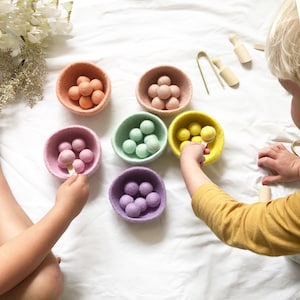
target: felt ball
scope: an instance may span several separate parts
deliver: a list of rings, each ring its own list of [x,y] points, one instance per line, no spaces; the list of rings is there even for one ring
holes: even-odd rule
[[[72,150],[72,146],[70,142],[64,141],[65,142],[61,142],[58,146],[58,151],[61,152],[64,150]]]
[[[99,90],[94,90],[91,95],[91,101],[92,101],[94,105],[96,105],[100,104],[103,99],[105,95],[103,91]]]
[[[167,110],[171,110],[179,108],[180,104],[179,100],[176,98],[172,96],[172,97],[169,98],[166,102],[165,106]]]
[[[157,135],[155,134],[148,134],[150,135],[146,135],[144,138],[144,143],[148,143],[146,142],[150,139],[158,139]]]
[[[78,77],[76,81],[77,85],[78,85],[83,82],[90,82],[90,78],[86,76],[82,75]]]
[[[188,129],[186,128],[181,128],[177,130],[176,135],[177,139],[180,141],[184,141],[189,139],[190,137],[190,133]]]
[[[139,207],[141,212],[143,212],[147,210],[147,203],[145,198],[141,197],[137,197],[134,201],[135,204]]]
[[[171,91],[169,86],[164,84],[164,85],[159,86],[157,90],[157,94],[160,99],[164,100],[168,99],[171,95]]]
[[[202,127],[201,126],[198,122],[191,122],[188,126],[188,130],[189,130],[191,135],[194,136],[200,135]]]
[[[79,100],[79,106],[84,109],[89,109],[93,107],[94,105],[92,101],[90,96],[81,96]]]
[[[73,162],[73,167],[77,174],[78,173],[83,173],[85,169],[85,164],[82,160],[77,158],[77,160],[76,158]]]
[[[199,135],[195,136],[194,135],[191,139],[192,142],[197,142],[201,143],[203,140],[201,136]]]
[[[214,141],[216,135],[216,131],[214,127],[210,126],[204,126],[201,130],[201,136],[203,140],[204,141],[208,143],[210,143]]]
[[[81,95],[79,91],[79,87],[77,86],[71,86],[68,90],[68,95],[71,100],[77,101],[79,100]]]
[[[149,155],[149,153],[147,149],[147,145],[145,143],[141,143],[137,145],[135,153],[136,153],[137,157],[142,159],[148,157]]]
[[[153,186],[150,182],[144,181],[146,182],[142,182],[139,186],[139,191],[142,196],[146,196],[154,190]]]
[[[135,153],[136,149],[136,142],[134,140],[128,139],[126,140],[122,143],[122,150],[127,154],[131,154]]]
[[[79,154],[79,158],[85,163],[90,163],[92,162],[94,158],[94,154],[90,149],[86,148],[82,150]]]
[[[169,85],[167,86],[171,85],[171,80],[169,76],[163,75],[165,76],[160,76],[157,81],[157,84],[160,85]]]
[[[141,213],[141,210],[139,206],[133,202],[134,203],[129,203],[125,208],[125,212],[127,216],[134,218],[139,217]]]
[[[144,135],[145,134],[148,135],[148,134],[152,134],[155,130],[155,125],[153,121],[149,120],[143,120],[140,125],[140,129]]]
[[[78,85],[79,89],[79,93],[83,96],[87,96],[91,95],[93,91],[93,87],[90,84],[90,82],[83,81],[85,82],[82,82]]]
[[[127,182],[124,186],[124,193],[134,197],[135,196],[138,194],[139,188],[139,184],[137,182],[131,181],[129,182]]]
[[[132,128],[129,132],[129,138],[138,143],[139,142],[143,140],[143,134],[141,130],[139,129],[141,128]]]
[[[94,90],[99,90],[103,91],[103,84],[101,80],[97,79],[92,79],[90,82],[90,84]]]
[[[127,194],[124,194],[120,197],[119,202],[119,203],[122,209],[123,207],[124,211],[126,207],[129,203],[133,203],[134,202],[134,198],[131,196]]]
[[[186,140],[182,142],[181,142],[179,146],[180,151],[182,151],[183,147],[187,144],[190,143],[190,140]]]
[[[157,97],[157,94],[158,84],[151,84],[148,89],[147,92],[149,97],[152,98]]]
[[[163,100],[158,97],[154,97],[151,102],[152,107],[153,107],[157,109],[163,110],[165,107],[165,102]]]
[[[72,150],[67,149],[65,150],[61,151],[58,157],[58,160],[60,164],[68,166],[68,165],[72,165],[73,162],[75,158],[75,154]]]
[[[161,201],[161,195],[160,197],[159,193],[155,192],[150,192],[152,193],[149,193],[146,197],[147,206],[153,208],[154,208],[158,207]]]
[[[79,152],[83,150],[85,147],[86,149],[86,144],[84,140],[80,138],[77,138],[73,140],[72,143],[72,149],[75,151]]]
[[[148,138],[146,141],[147,151],[152,154],[157,152],[158,150],[159,152],[160,147],[160,143],[157,137],[155,136],[156,137]]]
[[[180,88],[176,85],[172,85],[170,86],[171,94],[172,96],[176,98],[180,98],[179,97],[181,93],[181,92]]]

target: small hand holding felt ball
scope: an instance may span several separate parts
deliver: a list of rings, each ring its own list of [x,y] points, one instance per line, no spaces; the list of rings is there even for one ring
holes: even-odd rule
[[[160,205],[161,199],[161,195],[154,190],[153,185],[149,182],[145,181],[140,183],[133,181],[129,181],[124,186],[124,194],[120,197],[119,202],[120,207],[124,210],[127,216],[133,218],[137,218],[148,211],[148,210],[155,209]]]

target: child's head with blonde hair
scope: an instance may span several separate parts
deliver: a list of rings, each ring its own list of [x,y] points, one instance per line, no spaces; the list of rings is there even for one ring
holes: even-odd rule
[[[270,70],[279,79],[290,80],[296,83],[300,87],[300,21],[297,8],[296,0],[284,0],[272,25],[267,39],[266,48],[266,53]],[[300,13],[300,6],[299,11]]]

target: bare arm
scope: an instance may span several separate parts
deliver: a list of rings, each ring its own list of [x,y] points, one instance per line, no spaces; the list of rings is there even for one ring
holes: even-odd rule
[[[87,200],[89,190],[85,175],[78,175],[71,177],[61,185],[57,193],[57,198],[54,206],[40,221],[26,230],[21,234],[10,240],[0,247],[0,259],[1,263],[0,284],[0,292],[1,294],[9,290],[20,282],[34,271],[41,263],[49,253],[51,249],[67,228],[71,222],[80,212]]]

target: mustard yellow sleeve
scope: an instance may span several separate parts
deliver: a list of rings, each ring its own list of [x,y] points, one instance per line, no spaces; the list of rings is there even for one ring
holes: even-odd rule
[[[242,203],[235,200],[216,185],[212,183],[207,183],[198,188],[192,197],[192,205],[195,215],[197,216],[207,224],[220,240],[231,246],[252,251],[260,254],[272,256],[300,254],[300,191],[283,198],[279,198],[268,202],[258,202],[251,204]]]

